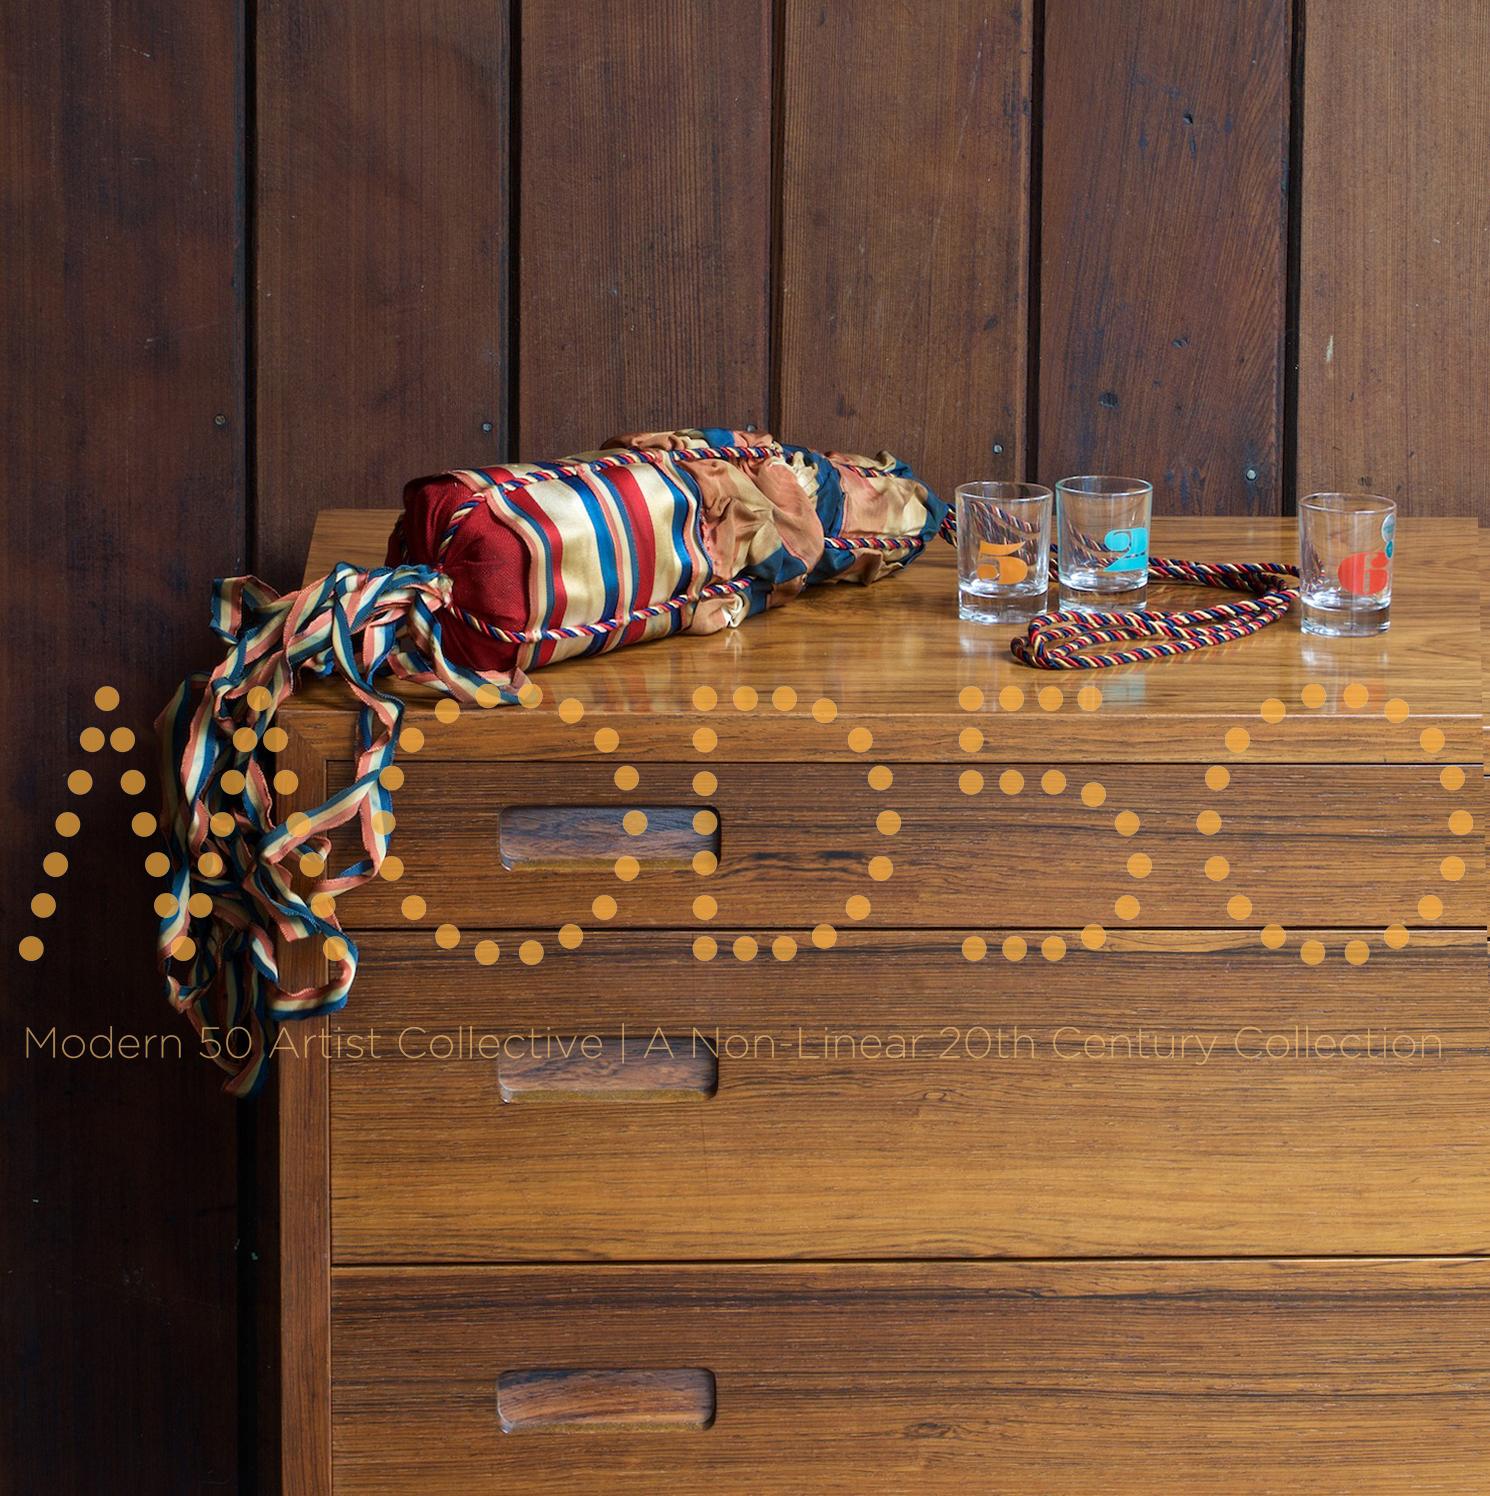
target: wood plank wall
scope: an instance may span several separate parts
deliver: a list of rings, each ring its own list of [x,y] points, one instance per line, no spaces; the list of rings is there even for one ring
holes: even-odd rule
[[[1135,469],[1154,480],[1164,509],[1286,512],[1297,492],[1368,487],[1419,509],[1490,514],[1490,18],[1431,0],[951,0],[907,15],[884,0],[35,0],[5,8],[1,137],[4,858],[0,858],[10,1021],[2,1037],[7,1365],[20,1367],[0,1438],[0,1488],[89,1489],[101,1466],[118,1492],[252,1487],[252,1449],[239,1446],[236,1134],[252,1110],[231,1110],[203,1064],[71,1064],[22,1058],[25,1021],[176,1032],[151,975],[152,886],[120,771],[142,761],[147,721],[185,667],[210,660],[209,578],[250,565],[281,585],[297,574],[317,508],[388,503],[407,477],[449,464],[556,455],[625,430],[677,423],[772,425],[793,441],[858,447],[888,445],[943,489],[971,477]],[[86,753],[78,736],[89,725],[129,725],[140,749]],[[47,879],[42,856],[65,846],[72,866]],[[83,819],[76,839],[52,819],[71,804]],[[94,787],[69,795],[67,770],[87,767]],[[31,935],[48,948],[28,966],[15,955]],[[91,704],[109,683],[123,704],[102,714]]]

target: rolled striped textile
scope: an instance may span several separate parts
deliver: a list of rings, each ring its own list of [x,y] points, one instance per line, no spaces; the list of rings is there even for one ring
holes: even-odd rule
[[[185,680],[157,722],[164,782],[162,825],[169,868],[156,948],[170,1001],[204,1035],[233,1095],[249,1095],[265,1081],[278,1024],[343,1008],[355,977],[359,950],[339,924],[333,899],[376,875],[387,855],[394,799],[389,780],[405,705],[384,687],[391,678],[415,682],[464,701],[492,707],[522,700],[527,672],[563,659],[684,632],[713,633],[824,581],[877,581],[915,558],[947,519],[947,506],[894,456],[847,456],[780,444],[764,433],[706,428],[620,437],[600,451],[549,463],[461,469],[409,484],[384,567],[366,571],[343,563],[306,588],[282,596],[251,576],[218,581],[211,624],[228,649],[219,666]],[[275,713],[306,675],[341,678],[360,704],[353,782],[313,810],[282,815],[274,791]],[[277,938],[322,940],[331,973],[325,984],[289,992],[280,980]],[[339,870],[328,867],[333,829],[357,825],[362,853]],[[309,891],[291,877],[307,860],[319,870]]]

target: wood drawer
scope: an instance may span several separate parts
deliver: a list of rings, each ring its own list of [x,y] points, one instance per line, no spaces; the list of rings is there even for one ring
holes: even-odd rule
[[[802,930],[822,921],[842,921],[849,898],[867,899],[867,924],[960,927],[995,916],[1004,924],[1073,926],[1121,920],[1201,927],[1228,923],[1228,900],[1247,896],[1246,924],[1416,924],[1425,894],[1441,900],[1443,924],[1484,924],[1483,842],[1461,828],[1480,814],[1479,763],[1441,783],[1442,765],[1301,765],[1225,762],[1225,788],[1207,785],[1207,765],[1010,763],[957,752],[949,742],[947,762],[895,764],[888,789],[872,789],[866,764],[643,763],[636,790],[619,791],[608,764],[541,765],[407,760],[393,844],[405,873],[397,882],[378,880],[347,898],[343,916],[352,928],[403,927],[410,893],[422,901],[414,923],[471,925],[594,923],[593,902],[601,894],[616,899],[615,925],[690,926],[695,898],[707,893],[729,921]],[[689,859],[717,838],[718,869],[700,876]],[[701,807],[718,814],[717,832],[695,836],[687,825]],[[959,782],[968,770],[983,776],[981,793],[965,794]],[[629,835],[623,818],[640,809],[648,829]],[[618,877],[614,865],[622,856],[636,861],[630,882]],[[1446,879],[1440,867],[1447,856],[1463,862],[1459,878]],[[718,782],[704,795],[693,786],[701,769]],[[516,838],[509,826],[518,809],[528,824]],[[1143,877],[1129,871],[1135,853],[1146,859]],[[547,817],[547,836],[531,826]],[[333,782],[350,773],[334,764]]]
[[[333,1283],[333,1422],[335,1488],[339,1493],[624,1492],[1107,1492],[1201,1491],[1481,1493],[1490,1475],[1490,1263],[1439,1258],[1433,1261],[1223,1261],[396,1270],[337,1269]],[[572,1371],[627,1373],[596,1427],[562,1421],[595,1410],[593,1389],[560,1376],[541,1378],[543,1421],[502,1429],[497,1386]],[[714,1403],[706,1428],[683,1415],[705,1372]]]
[[[1093,952],[1067,931],[1060,960],[1048,959],[1035,932],[1021,962],[1002,955],[1003,932],[986,930],[987,957],[968,961],[956,936],[845,930],[834,948],[736,960],[725,931],[713,962],[695,960],[689,932],[592,932],[575,952],[553,946],[535,967],[513,959],[524,936],[501,933],[497,965],[438,950],[426,936],[368,936],[353,1006],[335,1020],[330,1107],[334,1255],[339,1262],[1057,1255],[1471,1252],[1489,1249],[1490,1035],[1483,932],[1415,932],[1406,949],[1388,950],[1377,933],[1321,932],[1326,958],[1313,967],[1300,960],[1301,935],[1271,952],[1250,932],[1126,932]],[[660,1030],[683,1058],[703,1052],[694,1031],[720,1048],[716,1090],[686,1065],[637,1065],[621,1091],[577,1054],[534,1067],[528,1035],[614,1038],[625,1029],[633,1048]],[[1353,966],[1340,953],[1352,938],[1369,941],[1367,963]],[[476,1045],[518,1035],[500,1063]],[[1401,1058],[1382,1058],[1383,1035],[1403,1035]],[[1350,1035],[1375,1055],[1330,1053]],[[918,1040],[904,1057],[892,1052],[895,1036]],[[1198,1036],[1169,1059],[1170,1036]],[[465,1054],[439,1057],[438,1035]]]

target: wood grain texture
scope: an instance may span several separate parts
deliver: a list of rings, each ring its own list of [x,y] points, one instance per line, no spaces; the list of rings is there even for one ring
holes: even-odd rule
[[[669,1428],[705,1429],[714,1421],[716,1400],[713,1374],[702,1368],[644,1370],[535,1368],[504,1372],[497,1381],[498,1414],[504,1434],[544,1429]]]
[[[693,960],[691,931],[627,936],[602,930],[528,968],[511,938],[492,969],[411,938],[368,939],[355,1004],[337,1019],[346,1057],[332,1060],[334,1244],[338,1262],[653,1258],[898,1257],[1455,1252],[1490,1248],[1490,1127],[1476,1101],[1490,1079],[1482,931],[1423,934],[1399,952],[1360,932],[1319,933],[1329,956],[1313,968],[1299,961],[1300,930],[1281,953],[1232,932],[1126,932],[1095,953],[1071,936],[1061,960],[1048,960],[1037,935],[1017,963],[1000,954],[1006,931],[989,931],[987,959],[967,961],[958,936],[844,931],[833,950],[800,949],[790,961],[731,959],[729,930],[714,964]],[[545,1106],[503,1105],[495,1049],[551,1057],[555,1038],[622,1032],[637,1046],[670,1035],[678,1058],[719,1050],[717,1094],[697,1105],[556,1098]],[[1369,939],[1370,960],[1354,967],[1340,956],[1348,938]]]
[[[818,1492],[908,1491],[1113,1493],[1240,1491],[1473,1493],[1483,1488],[1490,1421],[1490,1275],[1483,1261],[1164,1262],[338,1271],[335,1282],[339,1354],[335,1406],[339,1490],[361,1493],[594,1492]],[[710,1366],[717,1380],[718,1418],[708,1431],[501,1434],[492,1389],[504,1369],[558,1359],[575,1366]]]
[[[1039,472],[1045,482],[1073,473],[1124,473],[1152,480],[1158,509],[1183,512],[1281,512],[1282,368],[1285,307],[1285,239],[1290,67],[1290,0],[1251,0],[1199,10],[1181,0],[1139,0],[1118,6],[1096,0],[1047,0],[1044,57]]]
[[[1023,477],[1025,435],[1031,62],[1034,7],[959,0],[914,20],[889,0],[788,0],[782,8],[782,133],[778,425],[789,440],[855,452],[888,447],[949,500],[960,481]]]
[[[502,0],[437,0],[415,7],[384,0],[348,9],[325,0],[269,0],[258,10],[257,327],[258,489],[254,562],[259,574],[281,587],[293,584],[316,511],[328,503],[396,504],[406,480],[451,466],[487,463],[506,453],[508,243],[509,6]]]
[[[765,427],[767,410],[770,198],[770,0],[654,0],[588,7],[581,25],[565,0],[519,0],[522,47],[521,122],[519,455],[536,461],[591,449],[619,433],[701,425]]]
[[[1427,0],[1309,0],[1305,48],[1298,445],[1299,492],[1365,490],[1397,498],[1417,513],[1486,513],[1484,492],[1490,480],[1490,440],[1483,414],[1490,405],[1490,317],[1483,290],[1490,277],[1490,197],[1480,165],[1490,153],[1490,99],[1483,82],[1490,60],[1490,11],[1480,4],[1446,9]]]
[[[131,816],[158,803],[154,785],[134,799],[119,789],[122,770],[153,771],[151,723],[160,704],[208,645],[205,612],[212,577],[239,569],[244,553],[241,13],[235,6],[173,0],[9,5],[0,26],[0,347],[5,398],[0,399],[0,640],[0,720],[4,1026],[0,1039],[0,1128],[4,1135],[0,1352],[7,1392],[0,1415],[0,1489],[156,1493],[224,1488],[236,1470],[235,1119],[156,973],[146,844],[130,832]],[[65,1059],[27,1048],[26,1031],[116,1035],[156,1043],[149,1059]],[[131,733],[134,747],[84,752],[78,737],[85,727]],[[64,878],[44,875],[42,857],[62,851],[71,864]],[[93,704],[101,685],[117,689],[121,704],[106,714]],[[86,769],[94,784],[85,796],[68,792],[67,775]],[[23,937],[46,945],[34,965],[16,955]],[[62,811],[81,818],[75,839],[53,830]],[[56,914],[33,918],[32,898],[55,897]]]
[[[700,895],[715,899],[722,920],[802,938],[818,922],[963,928],[989,921],[1048,929],[1144,921],[1185,926],[1226,924],[1419,925],[1425,895],[1442,902],[1428,922],[1479,925],[1485,900],[1484,854],[1476,836],[1471,789],[1445,789],[1439,765],[1275,765],[1232,762],[1225,789],[1211,790],[1202,768],[1132,763],[1015,762],[949,747],[944,763],[897,765],[890,789],[875,790],[860,765],[708,762],[718,784],[697,802],[714,808],[723,824],[718,862],[679,867],[649,857],[649,832],[627,837],[624,857],[580,874],[541,866],[503,867],[498,835],[505,806],[552,802],[557,786],[548,766],[410,761],[396,804],[396,849],[406,871],[398,881],[376,880],[346,898],[343,916],[354,928],[592,923],[592,902],[602,894],[618,900],[617,926],[688,926]],[[607,804],[618,830],[634,796],[617,788],[607,762],[567,765],[562,789],[587,808]],[[649,796],[686,802],[700,763],[644,764]],[[342,866],[356,854],[351,832],[334,839]],[[413,894],[427,904],[411,921],[402,905]],[[332,766],[333,785],[350,780],[350,763]],[[1241,894],[1250,904],[1240,915],[1228,915],[1228,901]],[[976,795],[963,791],[967,772],[984,776]]]
[[[1246,763],[1480,761],[1482,714],[1480,660],[1463,633],[1478,603],[1477,532],[1471,521],[1405,518],[1400,525],[1391,631],[1368,640],[1320,640],[1301,635],[1295,616],[1236,644],[1153,665],[1076,675],[1033,670],[1016,663],[1007,650],[1013,629],[958,622],[951,548],[938,543],[904,572],[871,587],[823,586],[736,629],[701,638],[685,636],[558,665],[534,676],[545,697],[536,711],[464,712],[453,725],[437,722],[428,690],[396,688],[426,739],[420,760],[603,758],[616,763],[691,762],[702,768],[706,759],[917,762],[960,757],[959,735],[971,725],[985,734],[989,754],[1029,763],[1111,760],[1115,741],[1140,742],[1145,762],[1229,762],[1224,735],[1234,726],[1247,731]],[[1210,559],[1289,560],[1297,555],[1296,521],[1276,518],[1160,518],[1155,523],[1154,554]],[[393,513],[323,513],[306,576],[322,576],[335,560],[380,564]],[[286,708],[297,728],[332,757],[347,757],[353,740],[355,704],[343,689],[311,683]],[[1218,594],[1154,585],[1150,606],[1192,607]],[[691,734],[707,724],[720,742],[709,756],[695,750]],[[594,734],[607,726],[620,736],[614,754],[597,755]],[[1411,715],[1400,723],[1384,723],[1383,710],[1393,699],[1407,702]],[[565,723],[554,708],[568,698],[585,710],[578,724]],[[705,715],[693,705],[700,687],[715,692],[720,706]],[[847,742],[857,726],[871,731],[872,748],[858,753]],[[1269,724],[1259,713],[1269,699],[1283,704],[1286,720]],[[1429,726],[1444,734],[1444,746],[1429,755],[1420,742]],[[1311,684],[1325,687],[1324,704],[1305,707],[1302,692]],[[811,711],[820,699],[833,703],[833,721],[818,722]],[[732,704],[742,686],[758,693],[750,711]],[[780,686],[796,694],[786,713],[771,703]],[[1363,705],[1350,705],[1345,691],[1355,683],[1367,691]],[[983,702],[971,713],[960,702],[969,687]],[[1101,694],[1095,711],[1081,705],[1088,685]]]

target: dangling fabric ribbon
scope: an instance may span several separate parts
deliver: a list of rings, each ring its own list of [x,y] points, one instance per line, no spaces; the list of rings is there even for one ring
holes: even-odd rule
[[[219,581],[214,590],[213,629],[231,648],[219,667],[185,680],[155,724],[163,755],[163,824],[170,867],[158,938],[158,957],[172,1002],[212,1044],[206,1048],[230,1077],[226,1089],[241,1096],[256,1090],[265,1073],[266,1046],[278,1021],[336,1011],[344,1005],[357,968],[357,946],[341,929],[330,899],[375,877],[386,856],[392,803],[383,772],[392,765],[404,704],[374,684],[384,673],[486,706],[512,703],[525,680],[520,673],[478,673],[445,659],[436,615],[450,603],[451,580],[429,567],[410,565],[364,572],[344,563],[309,588],[282,596],[250,576]],[[272,756],[289,741],[272,721],[300,677],[340,675],[359,701],[354,779],[313,811],[276,819]],[[325,985],[288,993],[280,989],[275,936],[291,941],[320,936],[333,973]],[[356,820],[365,855],[338,872],[321,877],[310,903],[292,885],[292,867],[308,853],[324,868],[333,829]]]

